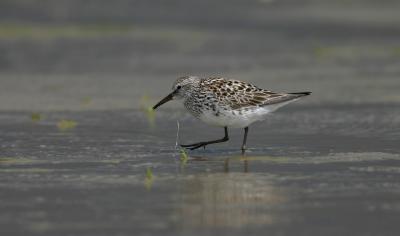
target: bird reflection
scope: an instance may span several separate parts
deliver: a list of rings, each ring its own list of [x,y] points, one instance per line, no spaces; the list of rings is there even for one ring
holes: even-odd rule
[[[185,178],[180,190],[181,204],[178,215],[180,224],[183,228],[203,227],[226,227],[233,228],[258,225],[273,224],[278,220],[277,214],[273,211],[278,206],[286,202],[285,192],[273,185],[271,176],[264,173],[255,173],[229,172],[230,159],[224,159],[223,164],[225,173],[202,173],[190,176],[190,178]],[[248,172],[248,160],[241,160],[243,163],[244,172]]]
[[[244,155],[240,157],[232,157],[234,158],[229,157],[225,158],[223,168],[224,166],[224,172],[228,173],[230,170],[230,163],[232,160],[233,158],[233,161],[237,161],[238,160],[242,162],[243,166],[243,172],[247,173],[248,171],[249,173],[249,163],[247,158]],[[197,156],[190,156],[191,161],[207,161],[208,159],[207,157]]]

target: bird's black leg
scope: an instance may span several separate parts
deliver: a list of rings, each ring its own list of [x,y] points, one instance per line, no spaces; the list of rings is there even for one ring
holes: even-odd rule
[[[207,145],[217,143],[225,142],[229,140],[228,133],[228,128],[226,127],[224,127],[225,135],[222,139],[215,140],[202,142],[191,144],[184,145],[180,145],[181,147],[188,148],[191,150],[193,150],[201,147],[205,147]]]
[[[244,130],[245,131],[244,134],[243,143],[241,148],[242,152],[242,154],[244,154],[246,149],[246,145],[248,132],[249,128],[247,127],[245,127]]]

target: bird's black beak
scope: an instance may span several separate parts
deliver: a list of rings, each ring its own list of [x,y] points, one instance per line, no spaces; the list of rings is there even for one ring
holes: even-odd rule
[[[173,99],[173,97],[176,92],[177,91],[174,91],[168,95],[159,102],[153,107],[153,111],[154,110],[163,104]]]

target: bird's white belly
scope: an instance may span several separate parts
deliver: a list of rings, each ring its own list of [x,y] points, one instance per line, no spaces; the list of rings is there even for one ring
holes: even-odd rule
[[[234,128],[244,128],[257,121],[265,120],[267,114],[272,112],[283,106],[296,100],[295,98],[294,100],[289,101],[277,104],[270,105],[261,107],[254,107],[250,109],[246,110],[245,109],[239,110],[221,110],[217,116],[215,112],[209,111],[204,111],[198,118],[204,122],[211,125],[218,126]]]
[[[204,122],[211,125],[225,127],[225,126],[233,128],[242,128],[246,127],[255,122],[260,120],[264,120],[266,115],[270,112],[269,110],[262,108],[246,111],[220,111],[218,115],[215,114],[215,112],[207,111],[202,113],[198,118]]]

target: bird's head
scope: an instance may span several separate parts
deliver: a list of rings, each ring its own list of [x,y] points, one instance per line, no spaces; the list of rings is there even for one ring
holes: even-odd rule
[[[167,102],[174,99],[179,99],[186,98],[190,97],[193,90],[198,86],[200,82],[200,78],[195,76],[182,76],[184,77],[179,77],[174,83],[172,87],[172,92],[155,105],[153,109],[159,108],[158,107]]]

